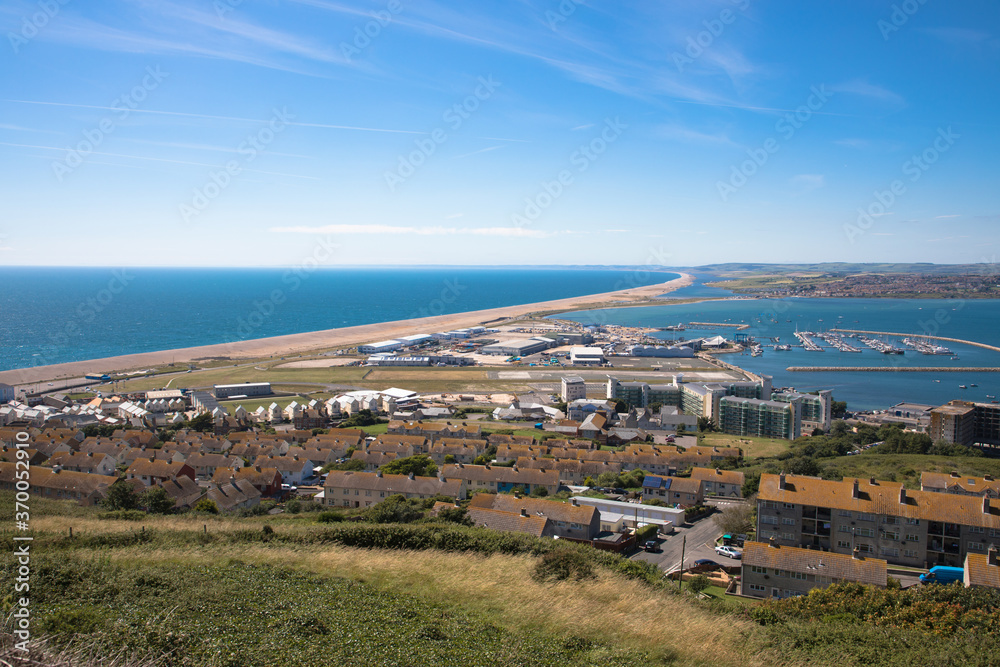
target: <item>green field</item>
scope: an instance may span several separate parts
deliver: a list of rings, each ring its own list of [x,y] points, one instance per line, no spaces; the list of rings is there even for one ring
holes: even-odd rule
[[[738,447],[742,449],[745,459],[750,460],[763,457],[773,457],[788,449],[790,441],[786,440],[755,437],[746,437],[714,432],[699,434],[699,439],[704,446],[727,447]]]

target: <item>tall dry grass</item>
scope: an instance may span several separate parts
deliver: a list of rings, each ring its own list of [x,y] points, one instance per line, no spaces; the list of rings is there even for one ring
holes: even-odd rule
[[[190,565],[215,564],[232,558],[251,563],[297,567],[318,574],[364,581],[377,587],[414,595],[432,602],[455,605],[485,615],[501,626],[517,632],[538,631],[564,637],[577,636],[645,650],[673,665],[772,665],[776,662],[749,653],[743,646],[754,627],[743,619],[717,614],[682,597],[651,589],[648,585],[603,571],[593,581],[540,583],[530,577],[537,559],[526,556],[460,554],[429,551],[383,551],[336,547],[235,545],[223,547],[130,548],[101,553],[115,561]]]

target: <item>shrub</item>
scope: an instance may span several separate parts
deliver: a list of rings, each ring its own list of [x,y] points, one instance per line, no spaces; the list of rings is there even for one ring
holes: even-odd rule
[[[703,591],[711,585],[710,579],[704,575],[698,575],[687,581],[688,589],[697,594]]]
[[[554,580],[562,580],[573,579],[578,581],[594,577],[593,566],[581,551],[565,549],[557,549],[544,555],[535,567],[532,575],[537,581]]]
[[[316,521],[320,523],[327,523],[340,522],[346,520],[342,513],[334,511],[323,511],[317,514]]]

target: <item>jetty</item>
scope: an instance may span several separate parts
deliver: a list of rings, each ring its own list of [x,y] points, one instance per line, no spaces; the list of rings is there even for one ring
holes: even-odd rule
[[[948,337],[945,337],[922,334],[890,332],[846,329],[831,329],[831,331],[849,333],[864,334],[919,338],[957,343],[969,345],[1000,352],[1000,347],[972,341]]]
[[[814,334],[810,332],[803,332],[795,331],[794,335],[803,345],[804,348],[808,351],[824,351],[822,347],[816,344],[809,336]]]
[[[920,367],[868,366],[792,366],[785,369],[789,372],[969,372],[973,373],[980,372],[1000,372],[1000,367]]]

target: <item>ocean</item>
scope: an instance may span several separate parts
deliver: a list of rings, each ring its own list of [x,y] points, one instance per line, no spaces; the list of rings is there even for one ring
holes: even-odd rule
[[[719,355],[721,359],[751,371],[773,375],[775,386],[793,386],[802,391],[832,388],[836,400],[847,401],[849,409],[883,409],[904,400],[939,405],[953,399],[987,401],[1000,394],[1000,373],[934,372],[788,372],[789,366],[866,366],[870,367],[983,366],[1000,367],[1000,353],[968,345],[943,342],[957,357],[924,354],[908,349],[904,355],[885,355],[868,348],[855,339],[851,341],[862,353],[840,352],[834,349],[814,353],[797,346],[788,351],[774,351],[772,347],[777,342],[797,345],[795,330],[814,332],[836,328],[938,335],[1000,346],[1000,300],[846,299],[788,298],[784,299],[732,299],[683,304],[587,311],[559,317],[586,323],[657,327],[695,322],[751,325],[745,332],[763,343],[764,355],[754,358],[748,353]],[[734,327],[707,327],[677,332],[657,332],[656,336],[668,342],[672,339],[720,335],[732,341],[737,331]],[[687,296],[709,296],[697,292],[717,289],[693,284]],[[680,298],[683,289],[669,295]]]
[[[680,274],[622,270],[501,268],[295,269],[32,268],[2,267],[0,273],[0,370],[259,338],[522,304],[598,293],[669,281]]]

